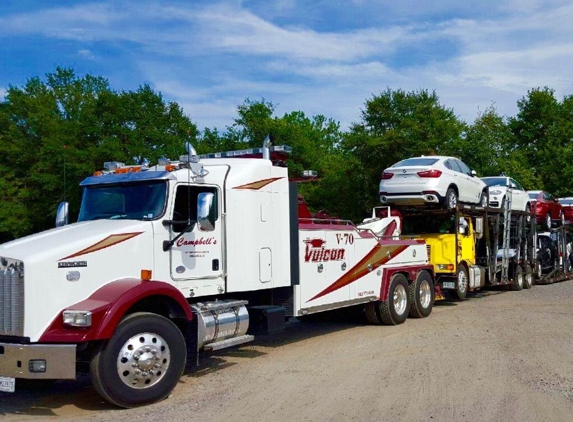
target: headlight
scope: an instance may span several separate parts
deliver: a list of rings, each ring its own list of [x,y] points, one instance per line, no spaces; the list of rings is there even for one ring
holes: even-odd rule
[[[500,190],[493,190],[489,192],[491,193],[489,194],[494,195],[499,195],[503,192]]]
[[[90,327],[92,322],[92,313],[89,311],[71,310],[67,310],[63,312],[63,324],[65,325],[77,327]]]

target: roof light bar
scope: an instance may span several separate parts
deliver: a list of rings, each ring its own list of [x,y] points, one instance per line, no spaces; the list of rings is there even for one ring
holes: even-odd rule
[[[212,158],[230,158],[234,157],[251,158],[261,158],[263,153],[263,148],[249,148],[249,149],[229,151],[212,153],[199,155],[199,157],[203,159]],[[270,148],[271,155],[271,159],[276,159],[272,156],[274,152],[278,159],[286,159],[286,156],[292,153],[292,149],[290,146],[282,145],[272,146]]]

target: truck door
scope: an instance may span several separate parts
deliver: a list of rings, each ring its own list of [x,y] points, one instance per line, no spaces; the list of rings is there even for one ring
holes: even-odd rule
[[[170,268],[171,278],[176,281],[179,288],[209,290],[213,289],[213,293],[217,293],[216,287],[224,285],[223,274],[220,207],[218,203],[221,198],[217,187],[203,186],[193,186],[182,184],[176,188],[175,198],[172,212],[171,239],[181,234],[170,249]],[[197,197],[200,192],[212,192],[215,196],[216,216],[214,231],[202,232],[197,223]],[[186,222],[191,220],[191,226]]]

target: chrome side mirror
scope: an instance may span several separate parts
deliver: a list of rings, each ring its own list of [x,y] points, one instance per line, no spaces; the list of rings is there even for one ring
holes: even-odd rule
[[[203,192],[198,194],[197,207],[197,223],[201,231],[213,231],[215,227],[216,213],[215,195],[210,192]]]
[[[67,202],[63,202],[58,205],[55,222],[55,227],[60,227],[68,224],[69,207],[69,203]]]

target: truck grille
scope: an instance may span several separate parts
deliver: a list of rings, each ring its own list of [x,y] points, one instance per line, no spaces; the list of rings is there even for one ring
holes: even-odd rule
[[[427,257],[429,262],[431,259],[431,247],[430,245],[426,245],[427,253]]]
[[[12,266],[5,268],[0,268],[0,335],[23,336],[24,306],[24,279],[21,272]]]

